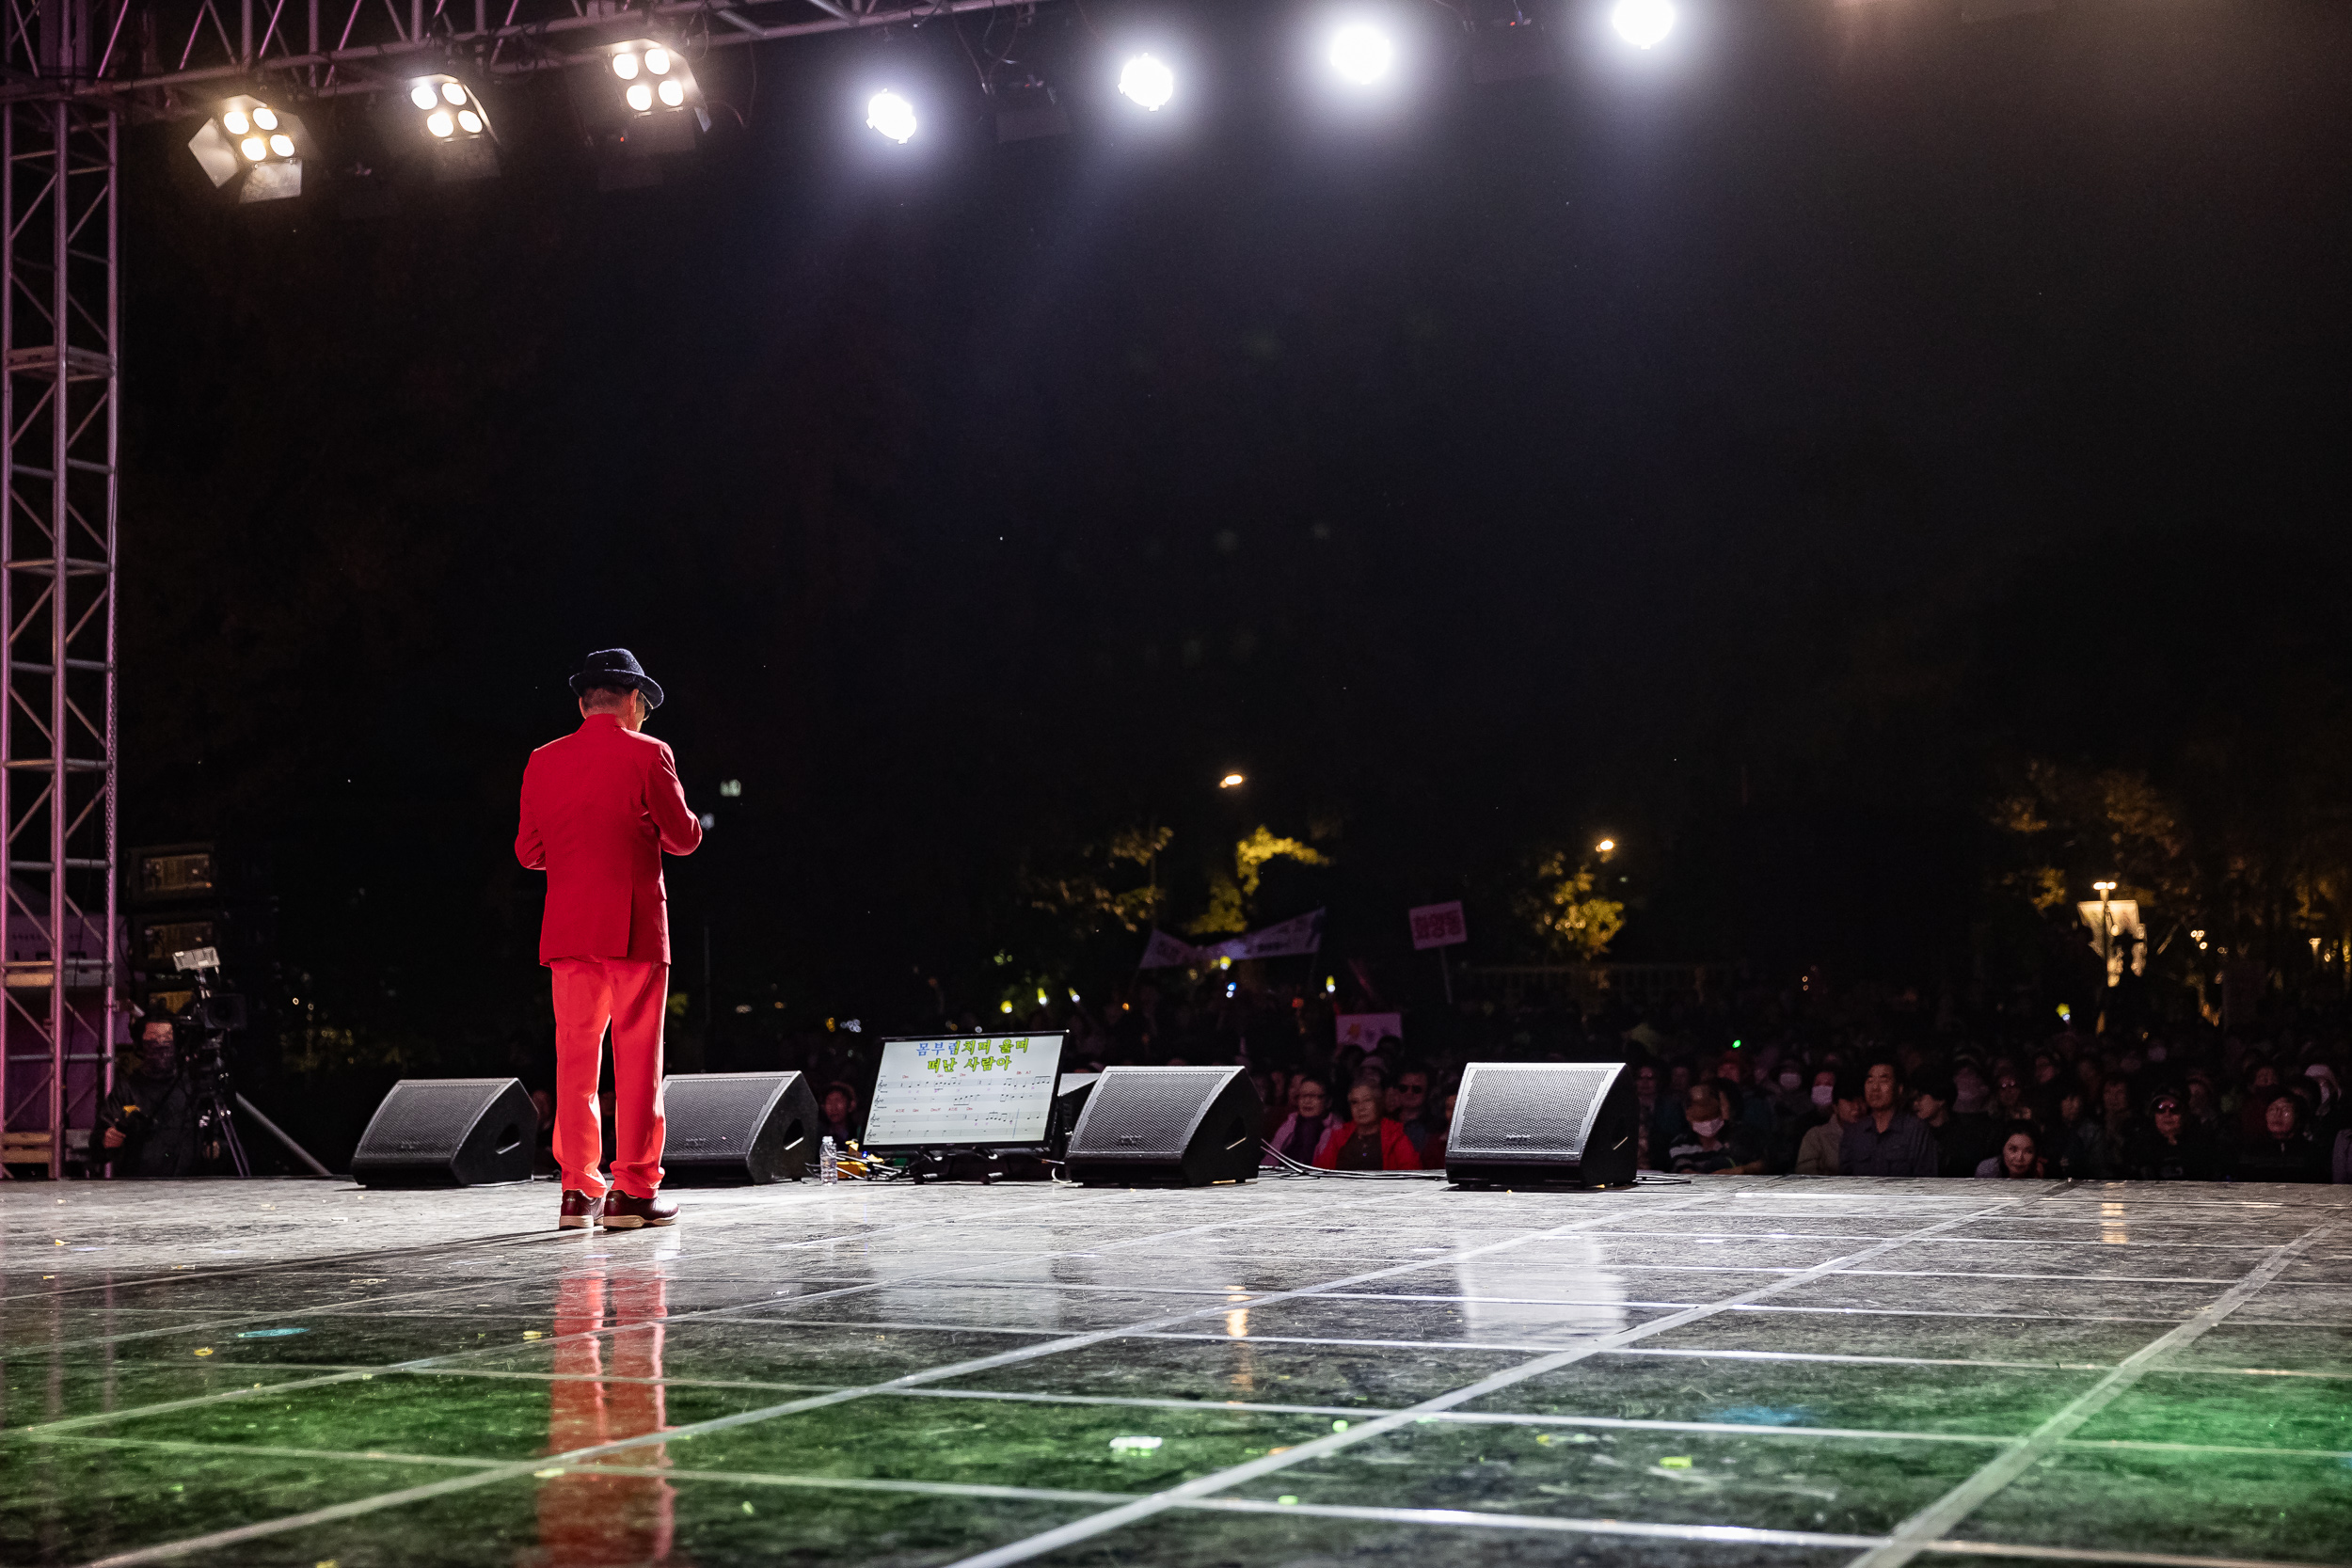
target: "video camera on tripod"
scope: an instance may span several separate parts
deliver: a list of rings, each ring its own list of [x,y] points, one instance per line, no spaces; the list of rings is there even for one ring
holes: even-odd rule
[[[247,1019],[244,996],[216,989],[221,967],[217,949],[204,945],[173,953],[174,969],[191,976],[197,993],[189,1011],[198,1027],[195,1037],[182,1052],[182,1067],[196,1089],[199,1136],[218,1146],[238,1177],[250,1177],[251,1167],[236,1128],[233,1106],[241,1100],[232,1082],[228,1058],[229,1037],[246,1028]]]

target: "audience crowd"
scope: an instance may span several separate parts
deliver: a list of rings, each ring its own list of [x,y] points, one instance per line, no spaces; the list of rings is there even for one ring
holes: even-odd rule
[[[1365,1170],[1441,1167],[1461,1069],[1468,1061],[1629,1061],[1638,1098],[1641,1169],[1680,1173],[2316,1182],[2352,1180],[2352,1123],[2343,1088],[2352,1070],[2352,1024],[2340,1006],[2233,1028],[2196,1019],[2102,1029],[2031,1027],[2028,1009],[1992,1009],[1977,1020],[1808,995],[1639,1008],[1482,1002],[1405,1014],[1406,1029],[1364,1044],[1338,1043],[1335,1002],[1307,989],[1243,988],[1207,1002],[1166,998],[1148,978],[1104,1005],[985,1025],[968,1017],[950,1028],[1065,1030],[1064,1070],[1120,1065],[1247,1065],[1266,1106],[1266,1163]],[[834,1035],[810,1053],[829,1131],[852,1136],[872,1078],[872,1042]]]

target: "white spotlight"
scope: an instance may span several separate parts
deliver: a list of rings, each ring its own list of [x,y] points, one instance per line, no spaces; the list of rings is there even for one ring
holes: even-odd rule
[[[222,115],[222,123],[230,135],[242,137],[252,128],[249,119],[243,110],[231,109]]]
[[[257,135],[245,137],[240,145],[240,150],[249,161],[260,162],[266,154],[266,144],[262,136]]]
[[[459,111],[458,119],[461,127],[470,135],[479,135],[484,129],[484,121],[470,109]]]
[[[441,87],[441,93],[446,103],[453,106],[464,103],[466,100],[466,93],[461,86],[453,82],[444,82]]]
[[[412,103],[421,111],[429,111],[435,107],[436,102],[435,89],[428,84],[421,84],[412,88],[410,95]]]
[[[671,64],[671,58],[667,51],[660,48],[653,48],[646,52],[644,57],[645,68],[651,74],[663,75],[668,73]]]
[[[1671,0],[1619,0],[1612,12],[1612,23],[1619,36],[1633,46],[1646,50],[1654,47],[1664,40],[1673,28],[1677,20],[1677,9]]]
[[[277,131],[279,122],[277,114],[266,105],[259,105],[253,111],[252,118],[255,125],[263,132]]]
[[[917,122],[912,104],[894,91],[882,90],[869,99],[867,123],[869,127],[891,140],[902,144],[910,140],[916,132]]]
[[[639,72],[640,63],[638,56],[632,52],[624,52],[613,55],[612,67],[617,76],[626,81],[634,79]]]
[[[639,112],[650,111],[653,99],[653,88],[644,81],[632,84],[627,90],[626,99],[630,108]]]
[[[660,81],[657,91],[661,102],[668,106],[676,107],[683,103],[685,93],[682,84],[673,77]]]
[[[277,157],[291,159],[294,154],[295,149],[291,137],[281,133],[269,137],[269,148]]]
[[[1352,24],[1341,27],[1332,37],[1328,58],[1333,69],[1344,79],[1359,85],[1372,85],[1387,77],[1394,62],[1394,45],[1386,34],[1367,24]]]
[[[453,135],[454,121],[446,111],[437,110],[426,119],[426,127],[431,135],[437,138],[446,138]]]
[[[1132,57],[1124,64],[1118,84],[1119,91],[1147,110],[1155,111],[1168,103],[1172,97],[1175,83],[1171,70],[1154,55],[1144,54]]]

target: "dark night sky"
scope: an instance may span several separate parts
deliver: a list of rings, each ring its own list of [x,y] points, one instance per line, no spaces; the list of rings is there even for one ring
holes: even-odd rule
[[[719,831],[671,877],[683,950],[710,925],[723,995],[779,992],[811,1014],[903,1007],[916,966],[977,1002],[1018,869],[1156,816],[1181,884],[1244,828],[1325,829],[1339,863],[1267,895],[1332,903],[1338,948],[1401,947],[1403,904],[1461,893],[1502,956],[1504,889],[1531,848],[1615,832],[1641,883],[1626,956],[1825,962],[1905,978],[1966,956],[1992,770],[2024,754],[2147,769],[2240,818],[2263,814],[2270,767],[2328,795],[2352,680],[2339,604],[2352,290],[2352,8],[2322,0],[2068,0],[2056,14],[1964,26],[1951,2],[1692,4],[1672,49],[1629,62],[1567,8],[1562,75],[1472,88],[1437,6],[1403,12],[1436,62],[1414,103],[1385,123],[1332,118],[1298,88],[1302,8],[1206,4],[1152,13],[1045,8],[1015,53],[1070,76],[1147,21],[1184,50],[1188,113],[1145,130],[1082,92],[1066,139],[993,146],[963,54],[947,33],[802,43],[704,62],[720,129],[658,189],[598,195],[554,78],[507,88],[505,179],[402,191],[389,216],[348,218],[334,188],[271,210],[217,208],[167,126],[134,138],[126,554],[126,842],[217,833],[274,842],[288,961],[372,1026],[496,1037],[536,1006],[536,888],[505,852],[522,755],[569,724],[563,678],[590,647],[629,644],[675,695],[656,722]],[[925,83],[933,135],[888,158],[854,108],[877,71]],[[363,109],[343,100],[314,119],[364,156]],[[1252,777],[1245,802],[1210,787],[1229,766]]]

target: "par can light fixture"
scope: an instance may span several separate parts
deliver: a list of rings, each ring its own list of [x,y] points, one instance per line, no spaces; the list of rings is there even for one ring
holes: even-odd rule
[[[1388,78],[1395,63],[1395,44],[1386,32],[1365,22],[1342,24],[1331,35],[1327,55],[1330,67],[1342,79],[1359,86],[1373,86]]]
[[[222,100],[187,145],[192,155],[217,191],[235,183],[240,204],[287,198],[301,195],[304,157],[314,152],[299,117],[248,94]]]
[[[914,137],[917,130],[917,121],[913,103],[894,90],[884,89],[875,93],[868,101],[866,125],[885,138],[903,145]]]
[[[1165,106],[1174,96],[1175,77],[1169,67],[1155,55],[1146,53],[1132,56],[1123,64],[1118,83],[1119,92],[1147,111],[1155,111]]]
[[[1677,8],[1671,0],[1618,0],[1611,14],[1613,26],[1621,39],[1637,48],[1648,50],[1662,42],[1674,28],[1677,18]]]
[[[648,151],[683,150],[692,146],[693,128],[707,132],[710,121],[688,58],[675,45],[663,40],[639,39],[610,46],[608,87],[617,89],[623,117],[635,120],[623,133],[628,141],[643,143]]]

